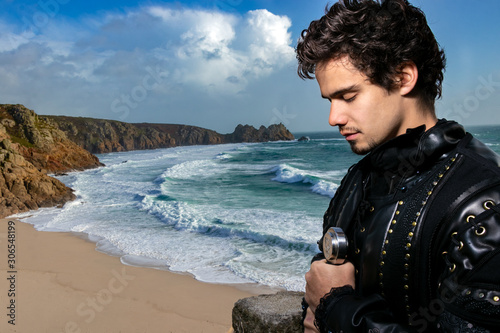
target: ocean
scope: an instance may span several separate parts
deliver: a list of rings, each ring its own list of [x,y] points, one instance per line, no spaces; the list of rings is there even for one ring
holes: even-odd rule
[[[107,166],[95,169],[72,173],[56,177],[76,191],[77,199],[61,208],[47,208],[16,215],[20,220],[34,225],[37,230],[83,233],[96,244],[97,251],[120,257],[123,264],[150,267],[192,274],[197,280],[214,283],[253,283],[290,290],[303,291],[305,287],[304,275],[308,270],[311,257],[318,251],[316,243],[322,233],[322,216],[348,168],[361,158],[352,153],[347,142],[335,131],[324,133],[296,133],[295,137],[308,136],[309,141],[228,144],[205,146],[188,146],[163,149],[102,154],[97,156]],[[500,126],[467,128],[494,150],[500,154]]]

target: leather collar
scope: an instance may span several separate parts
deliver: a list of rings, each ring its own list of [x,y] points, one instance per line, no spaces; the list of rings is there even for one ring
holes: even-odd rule
[[[407,165],[413,166],[410,170],[415,171],[423,169],[435,163],[445,154],[457,146],[459,142],[466,134],[465,129],[461,125],[454,121],[448,121],[445,119],[440,119],[433,127],[426,131],[425,125],[420,126],[412,129],[408,129],[406,133],[395,138],[377,147],[366,157],[368,163],[368,167],[373,171],[377,171],[383,173],[388,172],[399,172]],[[409,177],[413,172],[405,173]]]

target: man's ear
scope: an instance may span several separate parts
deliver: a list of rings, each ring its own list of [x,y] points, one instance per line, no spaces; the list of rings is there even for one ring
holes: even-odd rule
[[[417,82],[418,78],[418,69],[416,65],[413,61],[402,63],[399,69],[397,76],[397,82],[399,90],[401,95],[407,95],[411,93],[415,86]]]

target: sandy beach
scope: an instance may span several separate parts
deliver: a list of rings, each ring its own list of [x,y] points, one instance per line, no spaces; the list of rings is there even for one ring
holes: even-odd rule
[[[43,333],[101,333],[131,333],[182,332],[227,333],[231,327],[231,313],[234,303],[239,299],[265,292],[255,286],[207,284],[196,280],[190,276],[149,268],[123,265],[118,258],[95,251],[95,244],[69,233],[41,232],[34,229],[31,225],[10,219],[1,219],[0,227],[0,332]]]

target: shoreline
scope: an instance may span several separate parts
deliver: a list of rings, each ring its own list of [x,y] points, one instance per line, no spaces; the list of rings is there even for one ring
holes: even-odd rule
[[[234,303],[240,299],[264,293],[273,293],[277,290],[255,284],[215,284],[197,281],[192,275],[154,268],[133,266],[122,263],[119,257],[96,250],[96,244],[89,239],[86,234],[76,234],[68,232],[45,232],[36,230],[33,225],[14,219],[5,218],[0,220],[0,307],[5,309],[0,317],[0,332],[67,332],[120,333],[145,332],[149,333],[178,332],[227,333],[231,328],[231,316]]]
[[[136,264],[131,262],[130,258],[124,259],[124,257],[130,256],[117,249],[107,250],[102,249],[98,244],[102,239],[93,240],[90,235],[84,232],[49,230],[37,230],[34,225],[28,222],[25,222],[18,218],[11,218],[7,217],[1,220],[11,220],[31,226],[36,232],[66,234],[84,241],[93,245],[96,252],[115,258],[117,258],[120,263],[125,266],[157,270],[179,275],[187,276],[200,283],[212,285],[223,285],[236,288],[241,291],[249,293],[253,295],[268,294],[272,294],[281,291],[286,291],[286,289],[268,286],[250,282],[236,283],[214,282],[199,280],[193,274],[186,272],[171,270],[168,265],[150,265],[140,263]],[[142,257],[137,261],[142,261],[144,263],[144,258]]]

